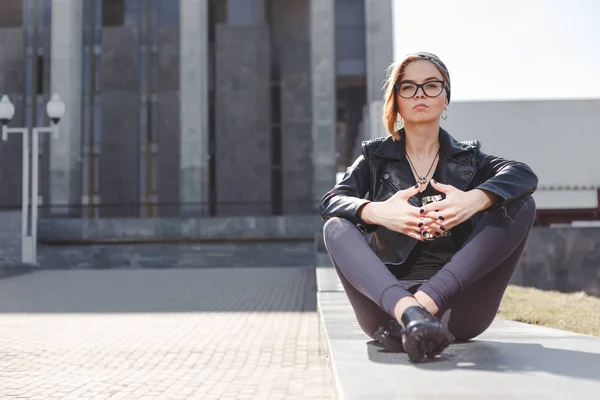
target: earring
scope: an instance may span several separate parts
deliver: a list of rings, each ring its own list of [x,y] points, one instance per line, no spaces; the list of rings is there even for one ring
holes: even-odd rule
[[[400,130],[403,126],[403,122],[402,124],[403,120],[401,116],[400,117],[398,121],[397,119],[397,130]]]
[[[444,120],[446,120],[448,116],[448,112],[447,109],[444,109],[442,113],[441,119],[442,118]],[[444,114],[445,111],[445,116]]]

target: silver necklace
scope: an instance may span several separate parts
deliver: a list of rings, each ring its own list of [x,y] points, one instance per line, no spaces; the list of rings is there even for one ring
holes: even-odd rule
[[[416,176],[417,178],[417,182],[420,184],[424,184],[428,181],[427,177],[431,171],[435,162],[438,157],[440,149],[438,147],[438,150],[427,173],[423,176],[419,175],[410,158],[407,152],[405,152],[407,158],[410,164],[412,170]]]

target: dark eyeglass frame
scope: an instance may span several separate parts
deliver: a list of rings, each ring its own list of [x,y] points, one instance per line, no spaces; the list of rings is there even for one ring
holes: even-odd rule
[[[445,89],[447,89],[446,82],[442,80],[432,80],[419,84],[409,81],[402,81],[398,82],[394,85],[395,91],[401,98],[409,99],[415,96],[420,88],[424,95],[428,97],[433,98],[440,96]],[[437,95],[433,96],[428,95],[425,90],[424,86],[431,83],[440,83],[442,87],[440,91]],[[403,96],[400,92],[400,86],[405,83],[415,85],[416,89],[412,95],[408,97]]]

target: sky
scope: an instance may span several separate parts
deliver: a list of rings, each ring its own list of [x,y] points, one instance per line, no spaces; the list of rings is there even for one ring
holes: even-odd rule
[[[439,56],[450,71],[453,101],[488,100],[505,100],[578,99],[600,98],[600,1],[596,0],[393,0],[394,38],[394,60],[399,61],[408,53],[415,51],[429,51]]]

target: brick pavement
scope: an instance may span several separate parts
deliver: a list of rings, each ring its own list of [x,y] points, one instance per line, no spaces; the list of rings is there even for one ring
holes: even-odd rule
[[[314,268],[281,268],[67,271],[43,271],[0,281],[0,398],[47,399],[287,399],[330,399],[333,392],[325,359],[320,350],[318,321],[316,312]]]

